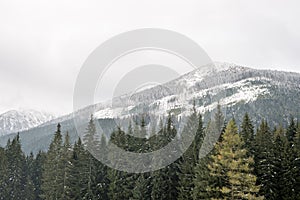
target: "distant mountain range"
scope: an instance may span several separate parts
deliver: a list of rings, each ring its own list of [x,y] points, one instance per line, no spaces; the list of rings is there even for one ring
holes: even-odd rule
[[[6,134],[24,131],[35,127],[42,124],[55,118],[55,116],[51,114],[45,112],[41,112],[34,110],[11,110],[1,114],[0,115],[0,136],[6,135]]]
[[[193,71],[165,84],[140,91],[133,95],[123,95],[112,100],[112,102],[101,103],[89,106],[77,112],[51,120],[36,127],[20,132],[20,137],[22,142],[23,148],[26,153],[33,152],[35,153],[40,150],[47,150],[56,129],[57,123],[61,123],[63,132],[69,131],[71,138],[74,142],[78,137],[74,124],[73,115],[81,113],[86,117],[86,124],[88,121],[88,115],[93,114],[97,118],[99,123],[106,127],[104,131],[108,133],[115,129],[116,125],[112,119],[122,120],[131,117],[140,113],[147,113],[153,117],[159,119],[159,117],[172,113],[177,119],[186,117],[190,113],[195,101],[195,108],[204,115],[206,121],[210,120],[210,115],[216,108],[218,104],[220,104],[227,119],[234,117],[239,124],[246,111],[250,114],[255,125],[265,118],[269,119],[269,124],[281,124],[285,125],[291,115],[300,119],[300,74],[296,73],[267,70],[259,70],[226,63],[216,63],[213,65],[209,65]],[[0,145],[4,146],[9,138],[15,137],[16,133],[13,133],[0,136]],[[85,127],[84,123],[80,126]]]

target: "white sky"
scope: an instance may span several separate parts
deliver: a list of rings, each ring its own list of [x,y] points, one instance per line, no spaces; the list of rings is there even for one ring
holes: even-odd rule
[[[170,29],[181,33],[191,38],[204,48],[212,60],[229,62],[257,68],[264,68],[300,72],[300,22],[300,1],[278,0],[227,1],[207,0],[184,1],[168,0],[150,0],[101,1],[53,0],[46,1],[38,0],[0,0],[0,113],[11,109],[28,108],[49,111],[58,114],[72,112],[72,97],[75,80],[82,64],[90,53],[101,43],[113,36],[129,30],[148,27]]]

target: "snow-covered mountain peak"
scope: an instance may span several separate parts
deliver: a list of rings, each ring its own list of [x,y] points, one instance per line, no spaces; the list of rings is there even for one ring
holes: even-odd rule
[[[0,135],[2,135],[10,133],[17,132],[29,129],[37,126],[53,119],[57,117],[52,114],[47,113],[43,111],[38,111],[30,109],[21,109],[19,110],[11,110],[4,113],[0,115]]]
[[[223,73],[227,72],[232,73],[238,73],[248,71],[253,69],[246,67],[240,66],[232,63],[220,62],[215,62],[210,64],[202,66],[182,76],[175,80],[174,80],[170,82],[175,83],[182,86],[184,85],[188,88],[195,86],[195,84],[203,80],[209,76],[213,76],[220,73]]]
[[[293,74],[285,72],[279,72],[268,70],[258,70],[234,64],[228,63],[215,62],[215,63],[200,67],[176,79],[162,85],[138,92],[130,99],[134,102],[129,105],[124,105],[129,95],[125,95],[120,98],[116,98],[114,106],[100,109],[95,114],[95,118],[111,118],[128,117],[128,113],[133,114],[142,107],[140,110],[148,110],[159,114],[168,113],[173,110],[177,112],[180,107],[183,110],[191,110],[193,100],[198,99],[200,103],[196,106],[199,111],[203,113],[215,109],[218,103],[225,107],[231,107],[243,103],[251,103],[263,98],[269,98],[275,87],[280,87],[284,86],[293,89],[299,81],[299,74]],[[184,103],[184,108],[179,106]],[[189,113],[180,113],[184,115]],[[147,107],[144,108],[144,103]]]

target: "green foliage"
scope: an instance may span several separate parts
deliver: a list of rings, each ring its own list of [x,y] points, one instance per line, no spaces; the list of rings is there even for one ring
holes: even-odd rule
[[[207,191],[207,188],[216,182],[215,181],[214,177],[210,176],[210,174],[208,166],[210,159],[209,157],[204,157],[200,159],[195,167],[194,172],[194,176],[195,176],[193,181],[194,185],[194,187],[192,191],[192,197],[194,200],[201,199],[209,199],[217,194],[215,193],[213,194]]]
[[[256,164],[255,167],[255,174],[257,177],[257,183],[258,185],[262,185],[264,187],[261,187],[260,194],[265,196],[268,199],[273,199],[275,195],[274,191],[278,183],[273,179],[275,169],[274,162],[275,157],[274,156],[274,148],[272,138],[275,138],[274,137],[269,127],[267,122],[263,120],[260,125],[260,126],[257,131],[255,139],[254,152],[254,159]]]
[[[194,169],[194,175],[195,177],[193,181],[195,186],[192,193],[193,199],[198,199],[219,198],[222,194],[218,191],[211,192],[206,190],[209,187],[222,187],[222,183],[219,177],[212,177],[208,168],[208,164],[212,162],[210,156],[216,154],[216,149],[213,148],[218,141],[221,142],[222,140],[222,135],[225,129],[225,123],[224,116],[221,109],[221,106],[218,104],[216,113],[214,114],[214,118],[210,121],[204,131],[203,138],[203,142],[201,145],[201,151],[198,153],[201,159],[197,163]]]
[[[297,126],[293,117],[291,117],[290,120],[289,125],[287,129],[287,133],[286,133],[288,141],[291,142],[292,142],[295,137],[297,130]]]
[[[17,135],[7,147],[6,150],[7,161],[8,165],[7,172],[6,187],[5,189],[7,193],[6,194],[6,199],[22,199],[24,196],[24,188],[26,180],[26,173],[25,175],[26,165],[25,166],[26,161],[25,156],[21,149],[21,144],[19,139],[19,135]]]
[[[7,186],[7,181],[6,183],[7,177],[8,165],[8,161],[6,155],[5,149],[0,147],[0,199],[3,200],[4,200],[7,195],[7,190],[6,192]]]
[[[79,138],[77,142],[74,145],[74,146],[70,161],[71,163],[70,176],[68,179],[67,183],[68,187],[66,193],[66,199],[82,199],[84,196],[84,188],[86,188],[87,182],[88,180],[87,175],[89,170],[88,169],[88,157],[80,138]]]
[[[206,190],[215,192],[214,191],[222,193],[222,199],[263,199],[263,197],[257,197],[255,193],[258,193],[260,187],[256,185],[256,176],[252,172],[252,168],[250,167],[254,162],[253,158],[246,155],[247,151],[243,147],[244,144],[241,138],[238,134],[238,130],[234,121],[232,119],[227,126],[225,132],[222,137],[222,142],[217,143],[216,148],[216,155],[211,155],[212,161],[208,167],[210,171],[210,175],[214,177],[220,177],[223,183],[223,187],[213,187],[209,186]]]
[[[295,176],[295,181],[294,188],[297,196],[300,197],[300,165],[300,124],[298,123],[296,136],[295,137],[295,146],[294,151],[295,155],[294,164],[295,167],[293,171],[293,174],[297,176]]]
[[[62,161],[63,142],[61,132],[61,128],[60,124],[58,124],[56,133],[52,142],[50,145],[45,162],[43,166],[42,182],[42,186],[41,187],[43,192],[41,196],[42,198],[47,200],[56,199],[63,199],[64,191],[64,164],[60,161]]]
[[[251,120],[248,114],[249,113],[246,113],[243,119],[243,122],[242,122],[240,134],[244,142],[244,146],[247,150],[247,155],[252,156],[253,156],[254,151],[253,148],[253,144],[255,136],[254,133],[254,128],[252,124]]]
[[[151,177],[148,172],[147,173],[137,175],[138,177],[135,182],[135,186],[132,193],[133,193],[132,200],[150,200],[151,198],[151,192],[150,187]]]
[[[199,159],[199,155],[200,147],[201,147],[204,135],[203,134],[203,128],[202,117],[200,114],[198,117],[195,111],[190,117],[183,131],[184,135],[186,131],[188,135],[189,134],[193,132],[196,133],[195,137],[192,143],[180,160],[179,171],[179,178],[180,182],[178,190],[179,190],[179,194],[178,199],[192,199],[192,193],[194,186],[194,169]]]
[[[83,137],[83,142],[80,138],[72,146],[68,132],[63,136],[59,125],[47,153],[39,152],[35,157],[32,153],[26,157],[21,149],[21,142],[18,134],[13,140],[8,142],[6,148],[0,148],[0,200],[13,199],[26,199],[30,200],[49,199],[105,199],[150,199],[259,199],[299,199],[300,195],[300,126],[292,118],[286,129],[282,125],[271,129],[266,121],[262,121],[259,127],[255,133],[249,114],[244,116],[239,133],[236,125],[233,119],[224,129],[224,118],[219,105],[217,111],[212,120],[203,128],[202,116],[193,112],[183,130],[182,135],[187,136],[192,131],[196,133],[194,140],[182,157],[165,168],[152,172],[141,174],[133,174],[119,171],[109,168],[94,158],[87,147],[92,145],[94,153],[98,153],[109,156],[102,159],[113,159],[118,157],[107,150],[107,142],[111,142],[125,150],[139,153],[150,152],[161,148],[177,137],[177,129],[170,114],[165,124],[161,119],[159,127],[149,127],[145,119],[141,118],[140,123],[134,122],[126,132],[119,128],[112,133],[108,141],[104,135],[97,134],[93,116],[90,120]],[[136,134],[145,138],[132,137],[132,133]],[[209,148],[217,142],[214,149]],[[147,128],[151,129],[151,134],[147,132]],[[117,165],[125,164],[117,161]],[[165,162],[163,159],[158,162]]]

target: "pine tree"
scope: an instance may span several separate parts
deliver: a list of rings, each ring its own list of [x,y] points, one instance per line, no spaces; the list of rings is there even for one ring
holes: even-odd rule
[[[214,147],[216,143],[222,141],[222,136],[225,130],[225,119],[223,114],[221,108],[220,104],[218,104],[216,113],[215,114],[213,120],[209,121],[209,122],[205,130],[205,138],[203,135],[203,141],[201,145],[201,152],[198,153],[201,159],[199,160],[194,169],[195,176],[193,181],[195,186],[192,193],[193,199],[197,199],[220,198],[221,196],[221,191],[216,191],[212,192],[207,190],[208,187],[222,188],[223,184],[220,177],[214,177],[210,176],[210,172],[208,166],[209,163],[211,163],[211,156],[216,154],[216,150]]]
[[[295,137],[297,131],[297,127],[295,126],[297,126],[293,117],[291,117],[290,120],[289,125],[287,129],[287,137],[289,142],[293,142],[293,140]]]
[[[293,149],[296,156],[295,155],[294,163],[295,169],[294,167],[293,173],[295,177],[295,184],[294,186],[296,194],[295,195],[299,197],[300,197],[300,124],[298,123],[296,136],[295,137],[295,148]]]
[[[295,175],[293,172],[293,154],[289,144],[288,140],[282,127],[275,130],[274,137],[275,135],[273,153],[274,151],[274,159],[270,160],[271,161],[270,165],[274,166],[273,169],[273,174],[271,182],[275,183],[271,189],[272,191],[272,198],[277,199],[294,199],[298,196],[295,195],[294,184],[295,183],[294,179]]]
[[[96,166],[97,161],[93,156],[92,154],[96,154],[99,153],[100,144],[100,139],[96,131],[96,127],[94,121],[93,115],[92,114],[85,133],[83,137],[83,141],[84,145],[88,150],[87,154],[88,160],[87,167],[88,165],[87,178],[87,188],[85,192],[84,199],[96,199],[96,193],[97,189],[96,176],[97,171]]]
[[[64,143],[62,147],[61,158],[61,162],[63,177],[63,183],[62,187],[63,187],[62,199],[67,199],[67,193],[70,189],[68,185],[68,180],[71,176],[71,155],[72,152],[71,147],[72,149],[70,142],[69,133],[67,132],[65,136]]]
[[[133,193],[132,193],[134,188],[134,184],[136,180],[136,174],[133,174],[120,171],[114,169],[110,169],[109,172],[109,178],[110,182],[109,191],[109,199],[130,199],[133,197]]]
[[[201,158],[197,163],[194,170],[195,176],[193,181],[194,185],[194,187],[192,191],[192,196],[194,200],[203,199],[209,199],[213,197],[216,197],[216,193],[213,193],[213,194],[207,191],[207,188],[215,183],[214,181],[214,177],[211,177],[210,174],[208,166],[210,159],[209,154],[208,156]]]
[[[61,126],[59,123],[57,126],[57,130],[54,136],[54,138],[50,145],[45,162],[43,166],[42,182],[42,186],[41,187],[43,192],[42,193],[41,197],[46,200],[58,199],[62,199],[62,194],[64,194],[64,190],[63,186],[64,180],[64,174],[62,162],[62,143]]]
[[[70,175],[68,179],[66,185],[67,183],[66,199],[83,199],[83,198],[87,192],[88,179],[89,173],[89,161],[88,154],[84,148],[80,138],[79,138],[77,142],[74,145],[74,146],[70,162],[71,162]]]
[[[35,191],[34,190],[35,195],[35,199],[37,200],[41,200],[41,197],[40,197],[42,193],[41,187],[42,183],[42,176],[43,166],[46,159],[46,153],[39,151],[33,163],[31,171],[31,178],[34,185]]]
[[[278,183],[274,182],[273,175],[274,177],[274,150],[272,138],[274,138],[272,132],[271,132],[267,122],[263,120],[262,121],[258,130],[257,131],[255,139],[254,152],[254,156],[255,166],[254,170],[255,174],[257,177],[257,185],[261,185],[260,194],[265,196],[266,198],[267,199],[272,198],[273,194],[274,196],[273,188],[275,188]]]
[[[117,169],[110,169],[108,170],[108,174],[109,182],[110,182],[108,195],[109,199],[128,199],[132,197],[132,190],[134,186],[133,187],[132,178],[132,174],[129,174],[125,172],[116,170]],[[128,148],[128,140],[126,140],[126,135],[124,131],[123,132],[119,126],[118,129],[112,133],[109,142],[112,143],[120,148],[124,149]],[[108,159],[114,160],[116,167],[121,166],[125,164],[119,160],[119,156],[118,154],[117,156],[115,152],[108,154],[109,158]]]
[[[8,195],[7,194],[7,178],[8,166],[8,162],[6,154],[5,149],[0,147],[0,200],[5,200]]]
[[[153,181],[152,184],[153,184],[151,194],[151,199],[153,200],[157,200],[162,199],[160,200],[167,199],[168,199],[168,194],[164,192],[167,191],[168,191],[168,185],[163,183],[169,178],[164,175],[167,173],[163,173],[167,170],[165,168],[163,169],[152,172]]]
[[[241,126],[241,130],[240,134],[245,144],[245,149],[246,147],[249,156],[253,156],[254,151],[253,149],[254,135],[254,128],[252,124],[251,120],[248,114],[249,113],[246,113],[243,119],[242,125]]]
[[[35,161],[33,153],[31,152],[29,156],[26,157],[26,163],[25,182],[24,189],[25,199],[36,199],[35,192],[36,189],[34,183],[33,184],[34,164]]]
[[[104,200],[108,199],[109,184],[108,171],[108,167],[101,162],[100,161],[96,161],[95,165],[96,169],[96,180],[95,178],[96,184],[96,196],[98,199],[102,199]],[[100,153],[105,157],[102,159],[106,160],[107,151],[107,147],[106,138],[102,133],[100,148],[99,146],[99,153]]]
[[[193,142],[185,152],[179,162],[180,162],[179,167],[179,172],[178,174],[180,182],[178,189],[179,190],[179,194],[178,199],[192,199],[191,192],[194,186],[193,183],[194,173],[193,175],[194,169],[194,167],[196,163],[194,152],[194,148],[196,147],[195,140],[193,140]],[[195,133],[198,127],[197,120],[198,122],[197,114],[194,112],[189,118],[189,119],[184,129],[182,134],[184,138],[188,137],[193,132]]]
[[[152,185],[151,198],[154,199],[177,199],[178,197],[179,180],[178,175],[178,170],[179,162],[178,160],[173,163],[169,165],[162,169],[156,171],[152,173]],[[161,144],[165,144],[170,142],[176,135],[177,134],[170,115],[169,116],[167,122],[166,127],[161,130],[159,134],[163,135],[162,140],[163,141],[159,141],[156,145],[160,146]],[[163,159],[162,161],[159,162],[163,162]]]
[[[151,193],[149,187],[149,175],[145,174],[139,174],[137,179],[135,183],[135,186],[132,191],[133,195],[131,199],[134,200],[150,200],[151,198]]]
[[[205,138],[204,129],[202,116],[200,113],[198,116],[198,125],[194,142],[193,143],[193,148],[195,165],[197,164],[200,158],[200,150],[203,144],[204,136]]]
[[[27,176],[24,188],[24,197],[23,195],[24,200],[34,200],[36,199],[34,191],[35,190],[34,185],[32,181],[30,176]]]
[[[209,167],[211,176],[215,176],[220,177],[224,183],[222,188],[216,187],[211,187],[207,189],[210,191],[220,191],[222,194],[222,199],[263,199],[263,197],[255,195],[259,192],[259,186],[256,186],[256,176],[252,174],[252,168],[250,167],[254,162],[253,158],[246,155],[247,151],[243,147],[243,142],[238,133],[238,131],[235,123],[232,119],[227,126],[225,132],[222,137],[222,142],[217,143],[216,148],[216,155],[212,155],[213,162],[207,167]]]
[[[219,139],[220,140],[222,140],[222,136],[221,135],[224,131],[225,125],[225,118],[222,111],[221,106],[219,103],[217,106],[217,111],[214,116],[214,121],[212,122],[214,122],[213,126],[215,130],[216,133],[220,135]]]
[[[24,154],[21,149],[21,145],[19,137],[19,133],[7,147],[6,150],[7,159],[8,163],[6,184],[6,188],[7,194],[6,199],[22,199],[24,196],[24,188],[26,180],[26,159]]]
[[[195,137],[191,145],[183,155],[179,165],[179,174],[178,174],[180,182],[178,189],[179,190],[179,194],[178,199],[192,199],[192,191],[194,187],[194,169],[199,159],[199,152],[203,139],[203,128],[202,117],[200,114],[198,117],[195,111],[190,117],[187,123],[183,132],[187,132],[189,135],[192,131],[196,133]]]
[[[196,165],[194,169],[194,180],[193,178],[194,187],[192,192],[192,196],[194,200],[201,199],[205,199],[216,198],[220,197],[220,192],[208,192],[207,189],[210,186],[214,186],[216,187],[220,185],[220,182],[218,178],[210,176],[210,172],[208,166],[212,159],[209,157],[215,153],[209,146],[212,145],[214,145],[209,142],[214,142],[217,140],[213,139],[209,139],[209,137],[205,137],[208,135],[214,138],[215,134],[212,134],[215,129],[215,128],[211,126],[215,124],[214,123],[210,123],[208,124],[206,129],[204,130],[200,128],[204,125],[202,125],[202,121],[200,117],[199,119],[199,126],[198,131],[203,132],[203,135],[201,145],[202,151],[197,153],[198,155],[198,159]],[[204,138],[208,138],[208,139],[204,141]],[[207,145],[208,142],[208,147],[204,145]],[[221,115],[219,114],[219,116],[223,116]]]

